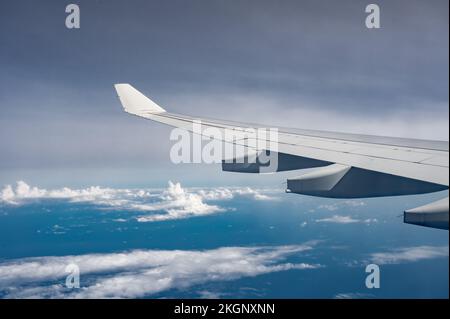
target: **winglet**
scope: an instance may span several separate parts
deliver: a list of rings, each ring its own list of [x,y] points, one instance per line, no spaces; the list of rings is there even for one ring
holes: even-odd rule
[[[129,84],[124,83],[120,84],[115,84],[114,86],[124,110],[129,113],[140,116],[145,116],[151,113],[155,114],[165,112],[165,110],[152,101],[144,95]]]

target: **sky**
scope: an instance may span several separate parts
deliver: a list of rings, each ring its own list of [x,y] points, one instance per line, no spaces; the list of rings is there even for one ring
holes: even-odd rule
[[[448,141],[449,127],[449,1],[380,0],[381,29],[367,29],[365,7],[370,1],[173,0],[169,1],[119,0],[21,0],[0,2],[0,298],[43,297],[132,297],[341,298],[448,298],[448,231],[403,224],[402,211],[448,197],[448,191],[425,195],[349,200],[327,199],[284,193],[286,179],[300,174],[296,171],[265,175],[222,172],[220,165],[174,164],[170,161],[170,127],[125,114],[112,85],[128,82],[170,112],[287,127]],[[365,266],[371,262],[382,266],[382,289],[368,290],[365,286]],[[65,266],[72,262],[81,267],[81,290],[65,289]],[[81,29],[66,29],[65,6],[73,1],[81,10]]]
[[[119,1],[74,1],[81,9],[81,28],[69,30],[64,25],[68,1],[37,1],[20,0],[0,2],[0,185],[23,179],[39,186],[71,186],[106,185],[163,186],[169,180],[184,181],[186,185],[264,183],[279,184],[285,180],[283,174],[265,178],[220,172],[220,167],[204,165],[174,165],[169,162],[169,128],[130,116],[123,112],[113,88],[114,83],[129,82],[171,112],[291,127],[429,139],[448,140],[449,33],[448,1],[377,1],[381,9],[381,30],[368,30],[364,23],[366,17],[364,1]]]

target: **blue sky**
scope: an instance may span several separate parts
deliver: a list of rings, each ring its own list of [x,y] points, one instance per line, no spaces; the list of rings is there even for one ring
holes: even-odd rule
[[[435,139],[448,139],[448,1],[377,1],[381,8],[381,30],[367,30],[364,24],[366,3],[359,1],[110,1],[76,1],[81,10],[81,30],[65,29],[65,1],[26,1],[3,1],[0,8],[0,150],[0,185],[21,179],[43,186],[80,185],[137,185],[162,186],[169,180],[182,180],[189,185],[260,183],[260,178],[220,172],[220,167],[201,165],[174,165],[169,162],[169,128],[134,118],[123,113],[112,86],[116,82],[129,82],[170,111],[189,114],[304,128]],[[277,185],[285,180],[283,174],[268,180]]]

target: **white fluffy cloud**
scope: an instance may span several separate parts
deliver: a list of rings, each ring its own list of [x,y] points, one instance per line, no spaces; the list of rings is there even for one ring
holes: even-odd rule
[[[410,247],[393,249],[389,251],[385,252],[378,252],[370,254],[370,261],[374,263],[379,265],[386,264],[397,264],[420,261],[423,260],[449,256],[449,246],[416,246],[414,247]]]
[[[87,202],[107,208],[151,213],[140,216],[136,219],[141,222],[150,222],[179,219],[212,214],[225,211],[226,209],[213,204],[208,204],[207,201],[219,201],[232,199],[236,196],[243,196],[255,200],[272,200],[277,198],[264,194],[268,190],[258,190],[247,187],[242,188],[234,187],[227,188],[223,187],[211,189],[183,189],[179,183],[174,183],[170,181],[167,189],[163,191],[155,189],[122,189],[104,188],[97,186],[93,186],[83,189],[73,189],[65,187],[60,189],[48,190],[31,186],[20,180],[14,190],[11,185],[5,186],[0,194],[0,202],[13,205],[25,204],[31,201],[50,199],[60,199],[72,202]]]
[[[143,222],[161,221],[165,220],[180,219],[195,216],[201,216],[223,211],[226,210],[215,205],[210,205],[203,202],[203,197],[199,194],[193,193],[189,193],[183,189],[179,183],[175,183],[169,182],[169,186],[167,190],[163,192],[161,197],[162,201],[155,204],[145,205],[135,205],[136,208],[147,211],[166,211],[162,214],[152,214],[138,217],[138,221]]]
[[[185,250],[136,250],[122,253],[92,254],[73,256],[47,257],[29,258],[0,263],[0,291],[5,297],[16,298],[131,298],[147,296],[171,289],[183,289],[198,284],[207,282],[233,280],[243,277],[251,277],[267,273],[283,271],[294,269],[314,269],[322,266],[317,264],[283,262],[289,255],[297,255],[314,248],[314,242],[302,245],[266,247],[225,247],[216,249],[191,251]],[[64,287],[66,275],[65,269],[68,264],[75,264],[79,267],[82,287],[78,289],[68,289]]]

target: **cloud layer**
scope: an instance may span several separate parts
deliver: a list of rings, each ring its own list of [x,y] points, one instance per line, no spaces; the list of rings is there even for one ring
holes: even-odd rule
[[[132,298],[148,296],[172,289],[185,289],[194,285],[207,282],[233,280],[245,277],[251,277],[273,272],[285,271],[295,269],[314,269],[322,266],[317,264],[283,262],[288,256],[297,255],[314,248],[314,242],[301,245],[266,247],[225,247],[209,250],[135,250],[127,252],[103,254],[91,254],[75,256],[47,257],[29,258],[0,263],[0,292],[6,298]],[[68,264],[75,264],[80,268],[81,289],[69,289],[65,287],[65,279],[67,275],[65,269]]]
[[[65,187],[60,189],[48,190],[36,187],[32,187],[22,181],[18,181],[15,188],[7,184],[0,193],[0,204],[21,205],[40,200],[65,200],[71,202],[85,202],[109,209],[118,209],[136,212],[145,212],[145,214],[136,218],[140,222],[149,222],[170,220],[187,218],[197,216],[202,216],[226,211],[228,209],[206,202],[229,200],[237,196],[245,197],[255,200],[275,200],[276,198],[263,193],[269,190],[259,190],[246,187],[223,187],[211,189],[201,189],[197,188],[185,189],[178,183],[169,182],[167,190],[153,189],[122,189],[104,188],[97,186],[93,186],[83,189],[73,189]]]

